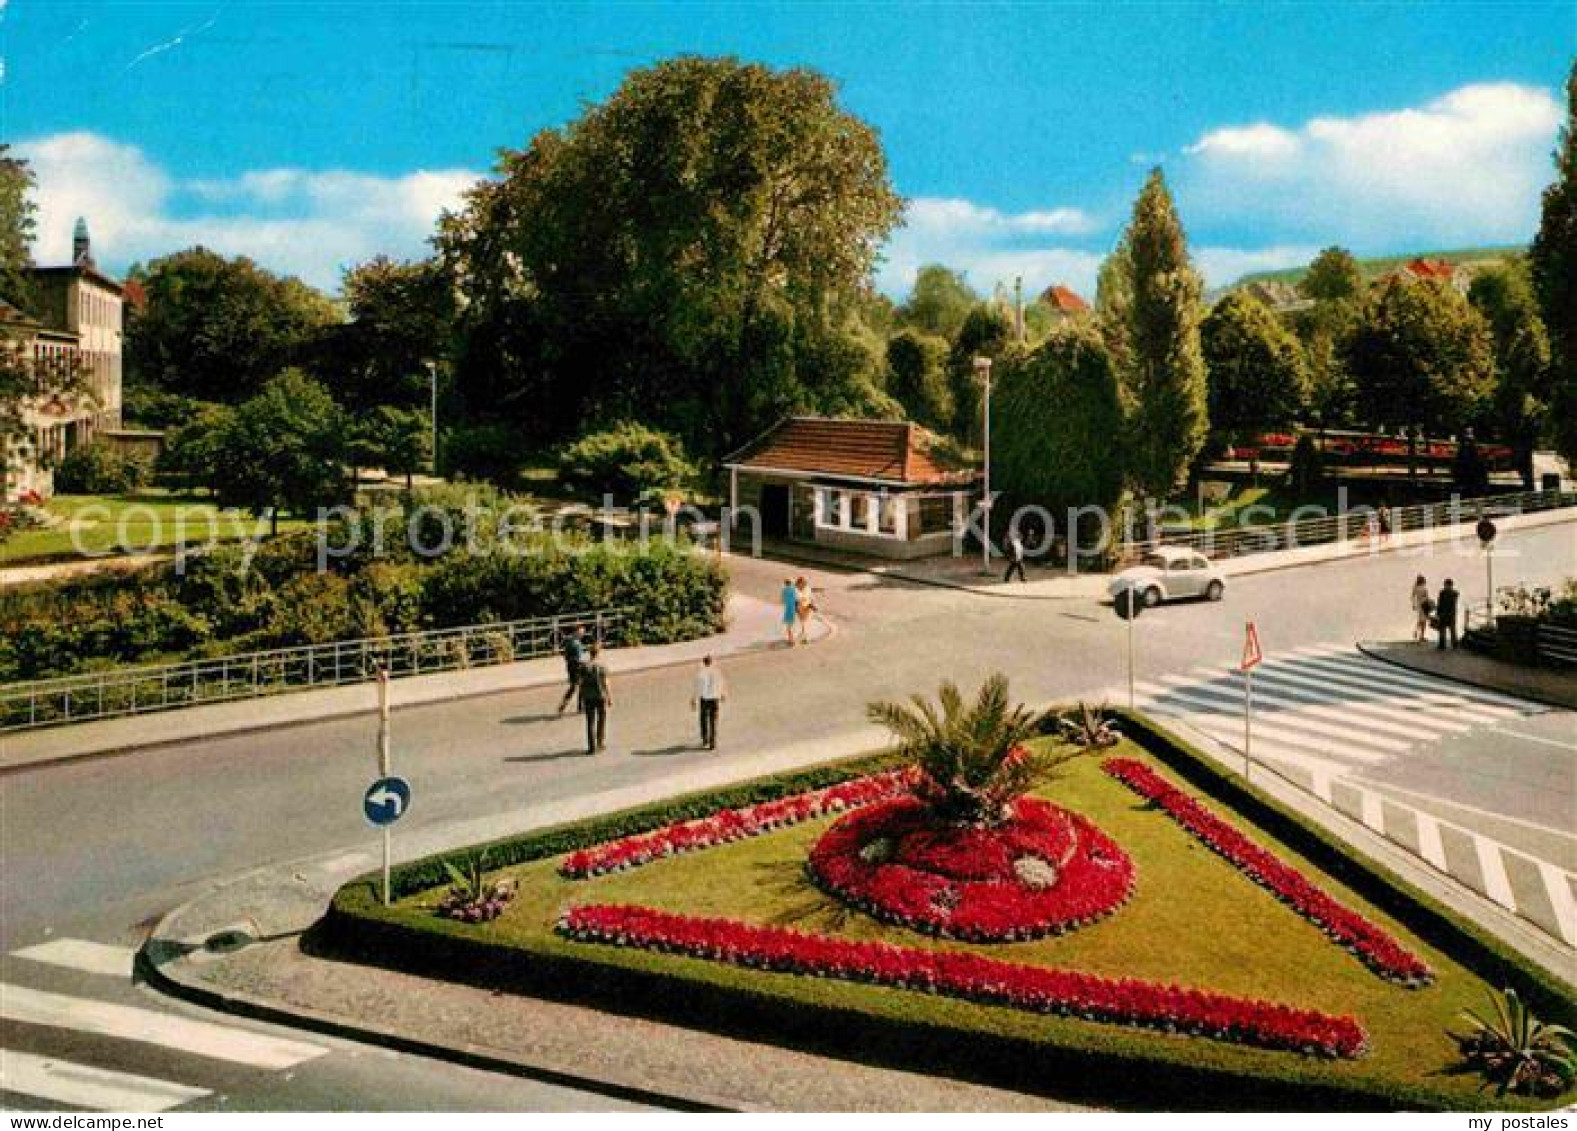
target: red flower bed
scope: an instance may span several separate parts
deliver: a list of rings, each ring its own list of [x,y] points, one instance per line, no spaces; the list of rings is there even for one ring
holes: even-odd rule
[[[1085,818],[1031,797],[1018,799],[1012,820],[993,828],[938,826],[923,801],[900,797],[843,817],[816,843],[808,859],[809,874],[822,889],[879,920],[937,936],[974,941],[1015,941],[1069,931],[1103,918],[1125,902],[1133,889],[1134,869],[1128,855]]]
[[[1382,977],[1415,989],[1434,980],[1431,969],[1385,931],[1331,897],[1295,869],[1211,812],[1207,807],[1138,760],[1115,758],[1103,762],[1103,769],[1142,796],[1154,802],[1204,844],[1321,929]]]
[[[582,879],[638,866],[663,858],[756,836],[815,818],[863,806],[904,793],[912,787],[912,776],[908,770],[894,770],[746,807],[723,810],[707,817],[678,822],[645,833],[635,834],[570,854],[560,866],[560,873],[567,878]]]
[[[878,942],[846,940],[718,918],[695,918],[637,906],[593,905],[565,909],[555,929],[575,941],[654,950],[773,972],[816,976],[930,993],[980,1003],[1206,1037],[1235,1043],[1318,1056],[1356,1058],[1367,1050],[1367,1035],[1354,1018],[1172,985],[1015,963],[957,951],[920,949]]]

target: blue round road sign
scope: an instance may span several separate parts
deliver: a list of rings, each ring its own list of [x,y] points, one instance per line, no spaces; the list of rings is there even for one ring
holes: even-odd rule
[[[380,827],[392,824],[405,814],[409,807],[411,799],[411,788],[409,782],[397,775],[376,779],[369,787],[363,797],[363,809],[365,817],[372,825]]]

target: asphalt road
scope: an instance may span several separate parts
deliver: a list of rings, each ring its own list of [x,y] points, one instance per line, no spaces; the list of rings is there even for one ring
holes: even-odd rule
[[[945,677],[970,686],[995,669],[1011,676],[1016,695],[1029,701],[1094,695],[1124,682],[1124,625],[1095,601],[1028,601],[794,567],[810,574],[839,633],[816,647],[764,651],[727,661],[730,692],[717,753],[696,750],[688,704],[690,672],[665,669],[618,678],[607,754],[584,758],[578,718],[556,716],[557,690],[546,689],[402,710],[395,719],[395,757],[419,794],[405,828],[504,813],[519,805],[658,779],[694,760],[740,758],[751,751],[838,733],[860,724],[869,700],[931,690]],[[373,767],[374,723],[370,717],[317,723],[0,776],[0,954],[61,936],[133,946],[149,921],[213,880],[264,864],[371,845],[358,800]],[[1409,635],[1408,591],[1414,575],[1455,576],[1470,599],[1481,598],[1484,566],[1472,545],[1434,546],[1430,555],[1393,554],[1237,578],[1221,603],[1168,606],[1137,622],[1139,673],[1145,680],[1237,663],[1245,620],[1255,620],[1266,654]],[[1516,740],[1488,727],[1368,768],[1367,779],[1405,792],[1415,803],[1449,805],[1454,819],[1483,819],[1497,833],[1570,841],[1577,798],[1577,726],[1566,711],[1524,721]],[[438,1065],[370,1072],[370,1051],[337,1044],[285,1085],[276,1074],[214,1093],[240,1109],[326,1104],[350,1107],[611,1107],[611,1101],[519,1080],[473,1092],[467,1070]],[[1569,523],[1506,535],[1496,565],[1496,584],[1547,583],[1577,571],[1577,526]],[[735,561],[736,585],[770,599],[785,568],[768,562]],[[5,957],[0,981],[40,985],[33,963]],[[108,992],[89,974],[62,970],[50,975],[83,995]],[[0,1046],[14,1047],[15,1026],[0,1022]],[[149,1009],[160,1003],[123,986]]]

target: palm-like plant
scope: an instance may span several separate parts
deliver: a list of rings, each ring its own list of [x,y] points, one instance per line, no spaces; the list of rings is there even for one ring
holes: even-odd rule
[[[1572,1031],[1563,1026],[1539,1021],[1520,999],[1514,990],[1507,988],[1502,995],[1490,995],[1496,1011],[1489,1019],[1472,1010],[1463,1010],[1460,1016],[1472,1026],[1467,1034],[1452,1034],[1466,1063],[1482,1073],[1488,1082],[1497,1084],[1497,1094],[1503,1096],[1508,1092],[1538,1095],[1557,1095],[1577,1080],[1577,1052]]]
[[[1050,768],[1046,760],[1035,758],[1024,744],[1041,732],[1044,716],[1010,700],[1007,677],[999,673],[989,677],[970,704],[952,681],[942,683],[935,705],[918,693],[906,703],[883,701],[870,704],[867,717],[894,733],[900,753],[912,761],[921,775],[915,791],[946,822],[985,825],[998,823],[1011,816],[1011,803]]]

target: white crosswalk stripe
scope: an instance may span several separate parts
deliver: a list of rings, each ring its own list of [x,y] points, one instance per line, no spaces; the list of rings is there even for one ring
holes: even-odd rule
[[[150,1010],[42,991],[15,984],[0,984],[0,1018],[21,1023],[45,1026],[156,1045],[205,1057],[271,1070],[289,1068],[328,1052],[324,1047]]]
[[[136,956],[133,949],[73,938],[61,938],[13,951],[12,956],[87,973],[130,978]]]
[[[161,1112],[210,1094],[208,1090],[156,1079],[0,1048],[0,1089],[13,1094],[102,1111],[137,1113]]]
[[[1254,673],[1253,755],[1309,774],[1317,791],[1334,776],[1408,755],[1408,751],[1449,736],[1543,712],[1540,706],[1421,674],[1368,658],[1348,647],[1314,646],[1267,658]],[[1230,669],[1197,668],[1185,676],[1165,676],[1136,686],[1139,707],[1156,715],[1178,719],[1239,752],[1244,742],[1242,675]]]

